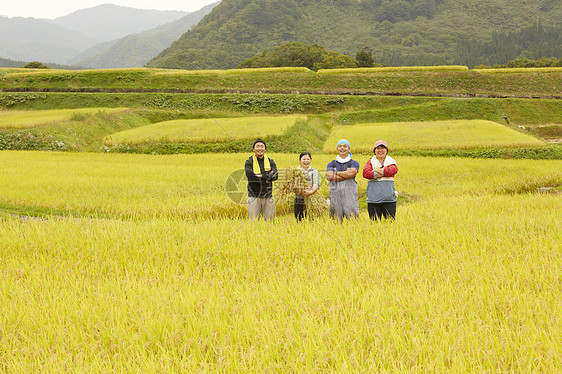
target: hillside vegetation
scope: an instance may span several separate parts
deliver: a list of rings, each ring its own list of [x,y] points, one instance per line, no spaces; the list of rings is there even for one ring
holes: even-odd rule
[[[495,32],[509,33],[534,25],[540,20],[544,26],[559,28],[562,17],[562,7],[559,2],[515,0],[348,0],[223,0],[207,17],[146,65],[152,67],[192,69],[233,68],[246,59],[290,41],[297,41],[309,44],[318,44],[328,49],[353,56],[365,46],[372,51],[375,62],[391,65],[421,65],[450,64],[455,62],[459,40],[491,41]],[[468,64],[467,60],[455,63]]]

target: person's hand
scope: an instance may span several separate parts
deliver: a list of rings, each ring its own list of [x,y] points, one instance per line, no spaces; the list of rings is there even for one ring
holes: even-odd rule
[[[373,170],[375,173],[374,177],[377,178],[381,178],[383,175],[383,168],[373,168]]]
[[[262,174],[256,174],[256,177],[261,178],[262,178]]]

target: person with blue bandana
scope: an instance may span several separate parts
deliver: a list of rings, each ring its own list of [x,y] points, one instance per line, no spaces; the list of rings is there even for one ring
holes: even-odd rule
[[[329,195],[330,207],[330,215],[333,219],[341,221],[344,219],[357,218],[359,214],[358,195],[358,186],[355,177],[359,170],[360,166],[359,162],[352,160],[351,147],[349,141],[345,139],[340,139],[337,144],[337,148],[338,156],[327,165],[326,178],[330,183]]]

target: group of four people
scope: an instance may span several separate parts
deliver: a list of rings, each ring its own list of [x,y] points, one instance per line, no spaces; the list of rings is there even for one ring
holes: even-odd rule
[[[338,157],[327,164],[326,171],[326,178],[329,182],[329,209],[331,217],[338,220],[348,219],[358,217],[359,213],[358,194],[358,187],[355,177],[359,173],[360,163],[352,159],[350,142],[342,138],[337,144]],[[394,219],[396,214],[396,192],[394,182],[394,176],[398,171],[397,165],[394,159],[388,155],[388,147],[385,141],[377,140],[373,149],[374,156],[367,161],[362,173],[363,177],[369,180],[366,192],[366,200],[370,218],[374,220],[384,218]],[[275,204],[272,194],[274,181],[278,179],[278,171],[275,162],[265,154],[267,146],[264,140],[258,138],[253,145],[254,154],[245,162],[245,171],[248,181],[248,206],[249,218],[253,221],[262,217],[266,220],[272,220],[275,214]],[[312,195],[318,191],[320,187],[319,171],[311,167],[312,155],[308,152],[302,152],[299,157],[299,168],[303,173],[309,187],[295,195],[294,216],[300,221],[306,215],[305,198]]]

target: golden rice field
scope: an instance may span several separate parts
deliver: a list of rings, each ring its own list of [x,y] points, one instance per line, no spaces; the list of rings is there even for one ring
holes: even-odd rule
[[[279,216],[274,223],[250,224],[245,218],[245,208],[230,202],[223,187],[228,175],[241,167],[248,155],[217,154],[164,156],[0,151],[0,203],[5,213],[0,216],[0,316],[0,365],[4,372],[105,372],[109,371],[220,372],[559,372],[562,368],[562,305],[561,196],[531,193],[537,186],[561,184],[562,161],[492,160],[398,157],[397,189],[413,200],[399,204],[397,222],[371,223],[364,211],[357,221],[338,224],[325,217],[301,225],[290,216]],[[28,220],[7,213],[12,208],[30,207],[79,214]],[[280,168],[296,166],[298,155],[271,154]],[[321,170],[333,155],[313,155],[313,165]],[[363,167],[367,157],[362,156],[357,159]],[[366,180],[357,177],[362,191]]]
[[[348,68],[326,69],[319,69],[318,72],[320,74],[331,74],[354,73],[368,73],[391,72],[398,72],[421,71],[467,71],[470,69],[466,66],[460,65],[442,65],[438,66],[401,66],[379,67]]]
[[[292,73],[297,72],[307,72],[314,73],[306,67],[270,67],[268,68],[246,68],[228,69],[220,70],[222,69],[204,70],[194,70],[172,69],[152,69],[155,75],[197,75],[204,74],[202,75],[213,74],[235,74],[258,73],[281,73],[288,72]]]
[[[447,121],[423,122],[402,122],[357,124],[351,126],[347,125],[334,127],[324,146],[324,152],[334,152],[339,139],[344,138],[350,141],[353,152],[372,153],[375,140],[382,139],[386,141],[391,150],[417,149],[422,150],[447,149],[476,149],[500,147],[508,148],[542,146],[545,142],[534,137],[517,131],[492,121],[480,120],[445,120]]]
[[[230,118],[193,119],[185,120],[173,120],[140,127],[112,134],[104,139],[105,145],[124,144],[138,144],[154,142],[208,143],[242,139],[248,139],[273,135],[281,135],[298,121],[307,119],[302,115],[286,115],[284,116],[261,116]]]
[[[8,208],[27,207],[80,214],[128,218],[158,217],[188,219],[193,217],[202,218],[225,218],[244,217],[246,213],[245,207],[232,202],[225,193],[225,186],[230,174],[242,173],[244,162],[251,154],[210,154],[155,156],[148,155],[46,152],[29,152],[5,151],[0,153],[0,206]],[[452,197],[513,194],[532,191],[539,187],[562,184],[562,162],[558,160],[517,160],[404,157],[396,157],[399,167],[396,184],[397,190],[409,196],[416,196],[424,201]],[[298,154],[270,154],[280,169],[298,166]],[[335,155],[313,155],[313,166],[322,171]],[[358,175],[360,193],[365,191],[367,181]],[[370,156],[356,156],[357,161],[364,166]],[[237,179],[239,191],[245,192],[245,182]],[[327,196],[327,187],[324,183],[321,190]]]
[[[84,69],[79,71],[63,69],[39,69],[17,68],[0,68],[0,75],[12,77],[33,75],[34,76],[41,76],[65,73],[70,74],[76,74],[83,75],[112,72],[121,72],[126,73],[137,72],[141,72],[149,74],[170,76],[175,75],[232,75],[252,73],[284,73],[305,72],[316,73],[305,67],[282,67],[260,68],[230,69],[196,70],[171,69],[151,68],[143,68],[139,67],[129,68]]]
[[[0,111],[0,129],[20,129],[37,127],[56,122],[71,120],[76,115],[88,115],[100,112],[113,113],[128,110],[125,108],[81,108],[79,109],[67,109],[45,110],[28,111],[16,110],[18,111],[4,110]]]
[[[207,211],[233,205],[224,195],[225,176],[242,165],[247,155],[186,155],[162,156],[29,152],[0,152],[0,197],[2,206],[34,206],[71,211],[109,214],[108,218],[54,216],[41,219],[25,219],[5,213],[0,216],[0,371],[7,372],[537,372],[553,373],[562,371],[562,244],[561,196],[531,193],[536,186],[561,184],[562,161],[486,160],[398,157],[397,189],[416,197],[408,203],[400,203],[396,222],[370,222],[364,211],[357,221],[336,223],[325,217],[299,225],[291,216],[280,216],[272,223],[251,224],[244,218],[234,218],[227,209],[218,217],[200,215],[192,220],[189,209]],[[296,165],[297,155],[271,154],[281,168]],[[313,155],[313,166],[322,169],[332,156]],[[366,183],[358,177],[362,190]]]

